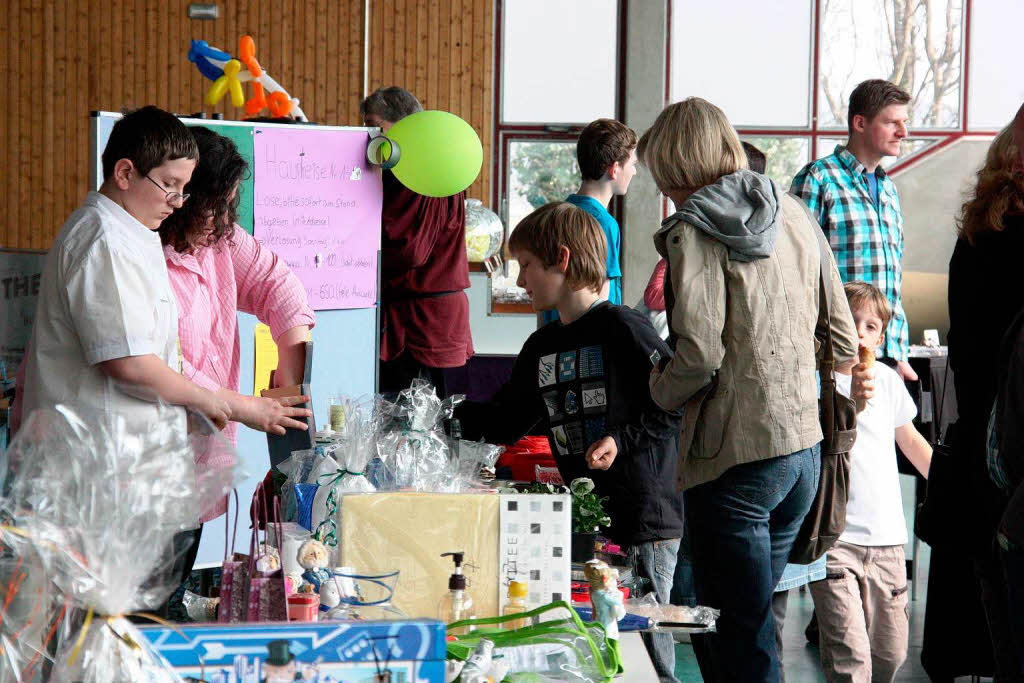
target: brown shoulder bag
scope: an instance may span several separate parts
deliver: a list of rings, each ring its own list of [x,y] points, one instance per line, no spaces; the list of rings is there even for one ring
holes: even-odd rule
[[[856,403],[836,391],[834,372],[835,363],[831,327],[832,304],[829,267],[831,251],[816,221],[811,217],[812,227],[817,237],[821,254],[819,274],[819,328],[824,327],[825,339],[822,358],[819,365],[820,385],[819,413],[823,436],[820,455],[821,463],[819,482],[816,495],[799,531],[790,554],[789,561],[796,564],[808,564],[818,559],[834,546],[845,527],[850,480],[850,451],[856,437]]]

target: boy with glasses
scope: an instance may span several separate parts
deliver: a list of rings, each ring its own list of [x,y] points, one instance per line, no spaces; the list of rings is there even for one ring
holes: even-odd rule
[[[160,238],[156,231],[162,221],[189,198],[182,192],[196,165],[198,149],[191,133],[176,117],[151,105],[125,115],[114,127],[102,156],[104,180],[99,192],[89,192],[82,206],[69,217],[48,254],[41,281],[34,328],[24,366],[22,412],[26,417],[34,410],[62,404],[101,410],[106,418],[123,417],[130,431],[140,433],[151,428],[158,415],[156,401],[189,408],[208,417],[220,429],[230,417],[226,402],[181,376],[176,301],[169,283]],[[179,410],[180,429],[185,429],[185,410]]]

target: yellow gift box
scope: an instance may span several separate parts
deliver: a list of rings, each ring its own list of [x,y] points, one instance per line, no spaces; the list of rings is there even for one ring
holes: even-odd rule
[[[412,618],[437,618],[440,599],[445,595],[454,566],[451,559],[440,554],[455,551],[465,552],[464,572],[477,617],[498,616],[510,580],[530,581],[530,606],[538,606],[556,599],[570,599],[569,549],[571,528],[569,495],[500,495],[493,493],[442,494],[407,492],[342,495],[338,512],[339,563],[366,575],[399,571],[393,604]]]

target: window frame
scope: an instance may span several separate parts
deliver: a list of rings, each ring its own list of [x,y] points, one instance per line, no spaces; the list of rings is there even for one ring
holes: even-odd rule
[[[968,137],[990,137],[999,131],[971,127],[969,121],[971,22],[973,0],[963,0],[960,85],[960,121],[958,126],[946,127],[912,128],[907,131],[907,137],[933,139],[932,143],[917,151],[900,158],[886,169],[888,174],[896,174],[917,163],[960,139]],[[821,37],[821,22],[822,0],[811,0],[811,39],[809,104],[810,108],[809,127],[769,127],[745,126],[737,128],[739,137],[802,137],[810,139],[810,161],[821,157],[816,156],[820,138],[845,138],[848,130],[841,126],[819,126]],[[672,36],[672,12],[676,9],[674,0],[666,0],[668,13],[665,64],[665,87],[666,105],[671,102]]]
[[[494,110],[493,121],[494,139],[492,165],[492,200],[503,223],[505,246],[508,240],[512,226],[508,225],[510,173],[510,150],[512,142],[574,142],[588,122],[557,122],[527,124],[504,121],[503,114],[504,93],[503,70],[505,59],[503,52],[505,38],[503,18],[506,4],[516,0],[495,0],[495,21]],[[616,68],[614,101],[615,105],[614,118],[624,121],[625,109],[625,87],[627,52],[626,40],[627,34],[626,25],[629,0],[617,0],[616,24]],[[618,222],[624,235],[626,227],[623,221],[621,198],[615,198],[608,209]],[[521,310],[509,310],[514,304],[500,304],[492,301],[492,312],[495,306],[500,306],[503,313],[513,312],[535,314],[528,304]]]

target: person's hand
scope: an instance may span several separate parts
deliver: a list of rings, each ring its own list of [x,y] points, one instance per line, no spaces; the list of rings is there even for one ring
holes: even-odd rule
[[[293,407],[310,401],[310,396],[291,396],[275,398],[253,397],[245,396],[242,401],[241,410],[237,411],[234,419],[253,429],[277,435],[284,435],[287,428],[307,430],[308,426],[305,422],[298,419],[308,417],[312,414],[310,409]]]
[[[866,408],[868,401],[874,396],[875,382],[874,384],[875,375],[874,368],[864,363],[859,363],[854,365],[851,371],[852,376],[850,398],[856,402],[858,412],[862,411]]]
[[[906,381],[916,381],[920,378],[907,361],[898,361],[897,363],[896,370],[900,377]]]
[[[228,403],[210,391],[197,387],[199,390],[198,397],[195,405],[191,406],[194,410],[202,414],[219,430],[223,430],[226,426],[232,415],[232,410]]]
[[[588,449],[585,456],[588,468],[592,469],[607,470],[610,468],[617,454],[617,447],[614,440],[611,436],[605,436],[592,444]]]

